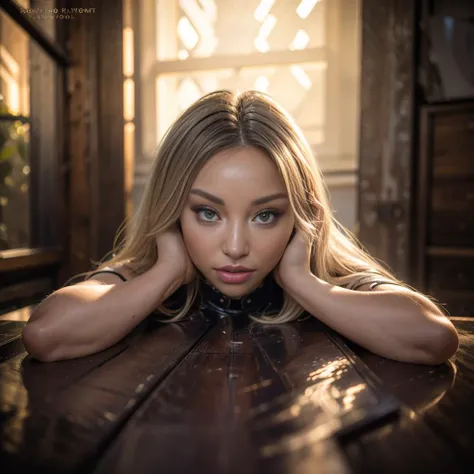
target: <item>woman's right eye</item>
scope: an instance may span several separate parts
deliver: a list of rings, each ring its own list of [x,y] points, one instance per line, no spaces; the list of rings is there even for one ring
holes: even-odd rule
[[[212,220],[212,216],[217,214],[216,213],[216,212],[208,208],[199,208],[193,209],[193,210],[199,218],[201,220],[205,222],[214,222],[214,220]]]

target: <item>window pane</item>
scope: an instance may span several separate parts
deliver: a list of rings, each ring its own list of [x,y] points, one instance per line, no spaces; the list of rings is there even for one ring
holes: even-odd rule
[[[261,52],[323,47],[325,43],[325,1],[321,0],[278,1],[272,0],[252,0],[240,1],[218,0],[157,0],[157,59],[162,60],[183,59],[195,57],[209,57],[215,55],[247,54]]]
[[[30,115],[29,52],[29,40],[27,34],[14,23],[7,15],[0,13],[0,114],[4,117],[0,118],[0,250],[28,247],[30,228],[29,190],[30,178],[29,147],[29,123],[15,119],[16,114],[26,117]]]
[[[0,250],[28,247],[29,237],[29,179],[30,171],[28,150],[29,146],[29,124],[18,121],[0,120]],[[0,101],[0,106],[4,105]]]
[[[325,63],[306,63],[298,65],[257,67],[242,68],[237,71],[233,69],[225,69],[187,73],[178,73],[159,77],[157,81],[157,100],[160,105],[157,109],[158,139],[161,139],[167,129],[181,112],[201,96],[218,89],[228,89],[238,91],[257,89],[268,93],[291,113],[304,132],[306,137],[315,150],[324,142],[325,126],[325,80],[326,68]]]
[[[29,54],[27,34],[12,21],[8,15],[0,12],[0,95],[2,98],[2,114],[11,114],[28,116],[30,112],[28,65]]]
[[[59,224],[58,214],[61,203],[60,194],[61,181],[59,174],[59,137],[64,126],[64,121],[58,122],[57,111],[57,97],[61,92],[57,79],[57,65],[35,41],[29,39],[26,33],[6,15],[0,12],[0,196],[0,250],[10,249],[59,245]]]

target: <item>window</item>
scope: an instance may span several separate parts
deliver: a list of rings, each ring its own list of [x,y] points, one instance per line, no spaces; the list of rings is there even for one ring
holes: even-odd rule
[[[66,95],[64,75],[69,62],[63,48],[57,40],[57,25],[52,11],[60,0],[13,1],[3,0],[0,6],[0,312],[37,301],[54,288],[57,271],[61,261],[64,238],[61,218],[64,201],[63,177],[60,172],[64,157],[65,99]]]
[[[29,247],[30,225],[29,186],[30,167],[29,156],[30,104],[30,89],[28,63],[29,55],[29,37],[7,16],[0,13],[0,250]]]
[[[140,154],[137,158],[135,187],[142,187],[158,143],[170,125],[180,113],[199,97],[217,89],[245,90],[256,89],[270,94],[290,112],[302,129],[327,176],[329,186],[350,186],[355,193],[357,160],[359,68],[359,39],[358,3],[351,0],[248,0],[244,2],[233,2],[226,0],[157,0],[141,3],[140,20],[141,39],[140,50],[141,71],[140,82],[142,112]],[[334,194],[336,201],[352,210],[342,212],[349,228],[355,223],[355,198],[350,204],[346,192],[340,199]]]

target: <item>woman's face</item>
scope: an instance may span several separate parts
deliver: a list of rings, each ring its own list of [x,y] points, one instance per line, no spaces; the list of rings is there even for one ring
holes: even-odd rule
[[[276,166],[264,152],[252,147],[244,147],[219,152],[204,165],[193,184],[187,202],[181,215],[181,225],[184,242],[193,263],[209,282],[225,295],[235,298],[244,296],[257,288],[266,276],[273,270],[280,260],[289,241],[294,227],[294,215],[291,208],[285,186]],[[217,270],[226,265],[240,265],[253,270],[248,278],[242,282],[226,282],[226,275]]]

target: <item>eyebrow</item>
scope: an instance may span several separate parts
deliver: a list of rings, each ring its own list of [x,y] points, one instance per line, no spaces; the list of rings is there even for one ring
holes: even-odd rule
[[[252,201],[251,205],[257,205],[264,204],[271,201],[278,199],[288,199],[287,193],[282,192],[262,197]],[[192,189],[189,194],[195,194],[205,198],[219,205],[225,206],[224,200],[218,197],[200,189]]]

